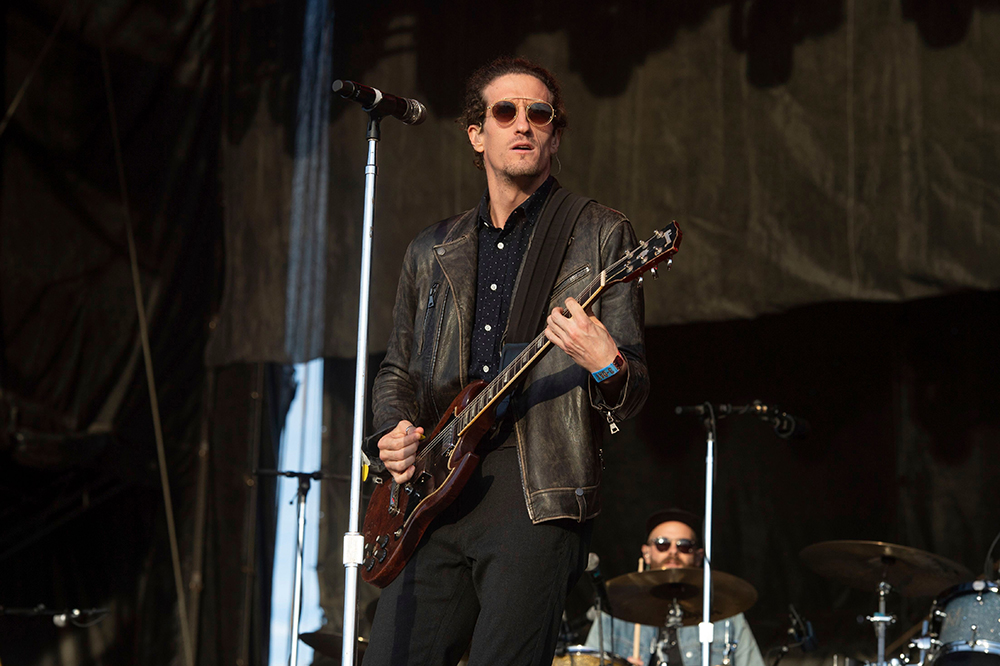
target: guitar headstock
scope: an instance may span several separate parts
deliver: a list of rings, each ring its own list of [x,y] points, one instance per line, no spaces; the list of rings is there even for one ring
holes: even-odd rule
[[[606,269],[606,283],[625,282],[633,280],[659,263],[668,259],[678,251],[682,236],[679,226],[674,221],[661,229],[656,231],[652,237],[640,244]]]

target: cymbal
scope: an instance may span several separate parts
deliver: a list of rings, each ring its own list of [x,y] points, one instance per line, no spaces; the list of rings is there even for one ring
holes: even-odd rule
[[[904,597],[933,596],[953,585],[973,579],[973,575],[967,568],[949,559],[915,548],[877,541],[862,541],[844,540],[822,542],[810,545],[801,551],[800,556],[810,569],[822,576],[834,579],[856,589],[871,590],[879,585],[883,580]]]
[[[675,599],[683,612],[683,626],[697,625],[702,619],[702,602],[703,570],[699,568],[673,568],[630,573],[611,579],[606,586],[613,616],[626,621],[655,626],[663,626],[668,613]],[[717,571],[712,571],[713,587],[711,618],[713,622],[735,615],[750,608],[757,599],[757,592],[751,584],[735,576]]]
[[[325,656],[335,658],[339,660],[342,655],[342,643],[343,639],[340,634],[318,631],[314,632],[299,634],[299,638],[307,645],[313,648],[317,652]],[[358,658],[364,655],[365,650],[368,646],[368,641],[358,636]]]

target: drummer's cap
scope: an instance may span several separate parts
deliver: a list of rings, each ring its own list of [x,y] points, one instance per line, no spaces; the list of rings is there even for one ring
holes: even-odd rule
[[[693,529],[697,537],[700,533],[702,528],[702,518],[691,512],[677,508],[670,508],[656,512],[649,516],[646,523],[646,535],[652,532],[654,528],[662,523],[674,521],[684,523]]]

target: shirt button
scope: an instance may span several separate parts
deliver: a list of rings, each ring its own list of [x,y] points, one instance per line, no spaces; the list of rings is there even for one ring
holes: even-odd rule
[[[494,291],[498,290],[497,289],[497,284],[494,283],[490,285],[490,289]]]
[[[497,245],[498,249],[504,249],[504,244],[503,242],[499,242]]]
[[[488,373],[489,371],[489,367],[488,365],[484,365],[483,367],[483,371],[484,373]]]
[[[490,332],[492,329],[491,325],[488,324],[484,326],[485,331]]]

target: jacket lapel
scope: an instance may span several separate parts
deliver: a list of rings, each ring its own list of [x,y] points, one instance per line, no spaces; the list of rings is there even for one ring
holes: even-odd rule
[[[478,253],[477,208],[474,208],[459,218],[443,243],[434,246],[435,257],[446,279],[453,296],[454,306],[453,310],[457,315],[457,341],[441,340],[442,344],[458,344],[460,351],[460,381],[464,387],[468,382],[468,368],[470,360],[471,329],[474,324]]]

